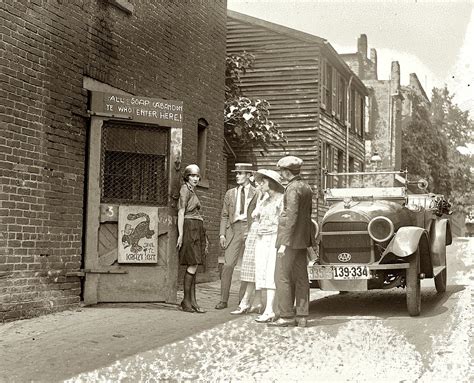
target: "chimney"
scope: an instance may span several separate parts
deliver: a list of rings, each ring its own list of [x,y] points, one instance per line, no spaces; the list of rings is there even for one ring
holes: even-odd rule
[[[409,76],[409,84],[413,89],[417,89],[418,88],[418,84],[419,82],[416,73],[411,73]]]
[[[400,87],[400,66],[398,61],[392,61],[391,68],[391,81],[394,86],[394,87],[397,91]]]
[[[367,59],[367,38],[366,34],[361,34],[357,41],[358,47],[358,53],[360,53],[364,59]]]
[[[377,52],[375,48],[371,48],[370,51],[370,59],[372,63],[372,68],[374,79],[378,79],[378,74],[377,59]]]

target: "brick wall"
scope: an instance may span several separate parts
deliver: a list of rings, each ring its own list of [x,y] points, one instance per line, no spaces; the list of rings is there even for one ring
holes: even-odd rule
[[[225,0],[184,2],[162,0],[153,2],[129,1],[134,8],[130,15],[105,0],[89,0],[65,2],[57,0],[36,0],[24,1],[2,0],[0,4],[0,122],[2,133],[0,137],[0,320],[4,321],[33,316],[74,307],[80,300],[80,278],[66,276],[67,271],[76,271],[81,268],[85,179],[86,133],[89,122],[87,114],[88,93],[82,88],[84,75],[136,95],[184,101],[183,165],[195,162],[197,154],[197,124],[200,117],[209,123],[207,163],[210,187],[200,189],[206,223],[212,244],[207,271],[217,267],[218,217],[225,184],[225,165],[223,161],[222,125],[225,43]]]

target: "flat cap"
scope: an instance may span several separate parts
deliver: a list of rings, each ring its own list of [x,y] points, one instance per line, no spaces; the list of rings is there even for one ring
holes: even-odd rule
[[[285,156],[278,161],[277,166],[279,169],[284,168],[295,171],[299,171],[302,165],[303,161],[303,160],[297,157],[293,156]]]

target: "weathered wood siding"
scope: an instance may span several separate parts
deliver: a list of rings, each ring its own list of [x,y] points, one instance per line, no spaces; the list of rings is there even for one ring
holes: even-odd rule
[[[317,133],[319,122],[319,67],[318,63],[319,51],[319,46],[295,39],[262,27],[242,22],[228,17],[227,26],[227,54],[245,51],[254,55],[256,60],[253,69],[244,76],[242,90],[246,96],[266,99],[271,104],[270,111],[271,118],[287,136],[288,141],[285,145],[285,149],[278,147],[270,147],[269,152],[262,156],[259,151],[240,147],[234,148],[238,160],[253,160],[257,167],[275,169],[278,159],[287,154],[297,156],[303,159],[304,163],[302,171],[304,177],[315,191],[319,186],[320,171],[318,138]],[[236,183],[232,178],[228,183]]]
[[[269,101],[271,118],[287,136],[288,141],[283,149],[279,147],[270,147],[269,152],[262,156],[259,150],[232,144],[238,161],[253,161],[258,167],[275,169],[276,162],[284,155],[296,155],[304,160],[302,174],[314,190],[313,216],[321,218],[326,210],[321,193],[321,153],[322,142],[328,142],[333,148],[341,150],[346,154],[346,127],[320,108],[320,63],[329,50],[323,48],[322,40],[315,36],[314,42],[298,38],[298,34],[282,33],[271,28],[229,16],[227,20],[227,54],[239,54],[245,51],[255,56],[255,63],[253,69],[248,71],[242,79],[242,91],[247,97],[262,98]],[[363,162],[364,156],[364,146],[362,138],[351,132],[349,153],[355,160]],[[348,68],[338,67],[348,73],[343,73],[347,81],[352,73]],[[334,150],[334,163],[337,170],[337,150]],[[235,184],[234,178],[228,180],[229,184]],[[343,170],[347,170],[344,163]]]

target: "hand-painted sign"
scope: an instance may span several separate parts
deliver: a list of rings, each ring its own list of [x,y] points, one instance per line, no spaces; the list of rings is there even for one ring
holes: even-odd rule
[[[119,218],[118,222],[119,226],[118,245],[118,263],[157,263],[158,255],[158,207],[136,206],[127,206],[121,205],[119,208]]]
[[[183,119],[183,101],[164,100],[162,99],[100,92],[91,92],[92,96],[91,101],[91,113],[97,115],[129,119],[132,121],[157,124],[165,126],[176,127],[182,127]]]

